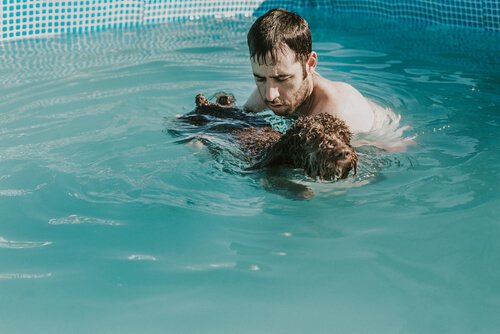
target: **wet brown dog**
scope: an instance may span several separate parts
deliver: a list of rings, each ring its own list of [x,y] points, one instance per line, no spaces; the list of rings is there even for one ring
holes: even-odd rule
[[[193,124],[205,124],[209,121],[207,117],[211,117],[243,121],[246,126],[235,126],[224,123],[210,129],[214,131],[224,131],[232,134],[244,154],[250,157],[253,164],[251,169],[262,168],[277,165],[289,165],[295,168],[302,168],[308,176],[325,180],[335,180],[347,178],[351,170],[355,176],[357,169],[357,155],[350,143],[352,135],[344,122],[333,116],[325,113],[313,116],[299,117],[284,134],[274,130],[267,122],[253,115],[235,107],[233,95],[220,93],[216,96],[216,102],[211,102],[201,94],[195,96],[196,108],[193,112],[181,117]]]
[[[352,135],[344,122],[329,114],[324,113],[317,115],[298,118],[295,122],[264,155],[261,161],[257,162],[256,167],[262,167],[274,164],[288,164],[297,168],[303,168],[308,176],[325,180],[335,180],[347,178],[352,169],[354,176],[357,172],[357,155],[350,143]]]

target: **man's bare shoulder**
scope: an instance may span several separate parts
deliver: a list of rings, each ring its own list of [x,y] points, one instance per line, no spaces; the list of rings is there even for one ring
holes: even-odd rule
[[[319,111],[323,112],[327,110],[330,113],[334,115],[337,114],[341,106],[342,100],[343,91],[345,90],[344,83],[331,81],[325,78],[318,75],[315,81],[314,89],[313,93],[315,97],[316,103],[316,113]]]
[[[321,101],[318,105],[318,109],[326,111],[344,120],[354,132],[366,132],[370,130],[374,120],[373,111],[368,101],[356,88],[349,84],[344,82],[331,81],[327,79],[320,77],[317,86],[319,95],[318,96]]]
[[[358,90],[351,85],[345,82],[333,81],[320,77],[319,83],[318,87],[332,99],[336,100],[343,97],[343,96],[353,94],[357,94],[361,95]]]

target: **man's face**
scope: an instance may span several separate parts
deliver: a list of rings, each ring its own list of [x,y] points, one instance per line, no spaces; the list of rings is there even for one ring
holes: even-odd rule
[[[268,58],[266,64],[261,64],[255,59],[251,59],[251,63],[254,76],[259,93],[266,106],[270,109],[277,115],[284,116],[293,114],[296,110],[305,100],[310,95],[312,87],[310,74],[306,76],[303,64],[296,61],[294,52],[287,48],[284,52],[278,52],[275,64]]]

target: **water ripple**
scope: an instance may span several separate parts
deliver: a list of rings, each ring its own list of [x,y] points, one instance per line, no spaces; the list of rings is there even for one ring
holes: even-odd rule
[[[0,237],[0,248],[13,249],[25,249],[43,247],[47,246],[52,244],[52,242],[44,241],[45,242],[24,241],[20,241],[8,240],[2,237]]]
[[[263,200],[259,197],[237,199],[232,195],[216,191],[198,190],[194,193],[188,189],[182,189],[175,187],[166,185],[164,190],[145,193],[141,193],[139,197],[134,196],[134,192],[122,192],[115,190],[112,192],[97,192],[79,193],[74,196],[92,203],[106,203],[110,204],[139,203],[149,205],[157,204],[182,208],[199,211],[212,214],[226,216],[254,216],[260,214],[263,209]]]
[[[1,190],[0,191],[0,198],[1,196],[6,197],[16,197],[21,196],[28,195],[32,193],[30,190],[22,189],[3,189]]]
[[[123,224],[113,220],[109,220],[98,218],[85,216],[73,215],[68,215],[70,216],[60,218],[56,218],[50,219],[48,223],[51,225],[70,225],[93,224],[98,225],[119,226]]]
[[[189,265],[185,267],[186,270],[191,271],[199,271],[203,272],[217,270],[226,270],[228,269],[254,272],[265,271],[270,271],[271,269],[270,267],[259,264],[248,262],[222,262],[220,263],[214,263],[193,265]]]
[[[3,280],[24,280],[43,279],[52,277],[52,273],[33,274],[19,273],[0,273],[0,281]]]
[[[127,257],[128,260],[135,261],[157,261],[157,259],[155,256],[143,254],[132,254]]]
[[[190,271],[207,271],[214,270],[227,269],[231,269],[235,268],[237,264],[232,262],[225,262],[227,263],[221,262],[223,263],[198,264],[196,265],[189,265],[184,268]]]
[[[178,64],[183,63],[192,64],[194,59],[198,62],[208,63],[212,61],[210,57],[197,53],[173,52],[199,45],[210,47],[221,47],[217,51],[244,49],[244,39],[249,21],[240,21],[227,19],[208,26],[202,22],[190,22],[164,25],[139,29],[125,33],[121,31],[106,31],[96,35],[76,36],[71,35],[40,40],[36,39],[21,40],[0,44],[0,84],[7,88],[14,88],[24,85],[28,82],[35,83],[78,75],[85,75],[84,71],[91,69],[97,70],[130,66],[134,64],[156,61],[166,61]],[[218,57],[223,63],[225,58]],[[226,29],[229,24],[232,29]]]
[[[32,194],[35,191],[37,191],[47,185],[45,184],[41,184],[33,189],[18,189],[12,188],[14,189],[0,189],[0,197],[16,197],[28,195]]]

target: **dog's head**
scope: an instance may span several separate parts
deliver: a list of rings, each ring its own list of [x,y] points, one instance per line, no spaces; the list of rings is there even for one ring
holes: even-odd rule
[[[235,105],[236,100],[233,94],[228,93],[224,92],[219,92],[214,95],[214,96],[216,99],[216,103],[221,106],[230,107],[234,107]]]
[[[357,172],[357,155],[353,148],[339,139],[338,137],[332,134],[325,134],[314,131],[309,134],[304,146],[305,153],[300,160],[305,172],[311,177],[326,180],[337,180],[347,178],[351,170],[355,176]]]
[[[309,176],[326,180],[335,180],[347,178],[350,172],[357,173],[357,154],[349,142],[351,134],[345,123],[341,121],[333,116],[325,114],[321,114],[316,116],[310,116],[299,118],[284,136],[290,135],[293,139],[288,141],[288,154],[293,156],[294,164],[301,166]]]
[[[202,94],[197,94],[195,98],[195,103],[197,108],[205,107],[218,108],[230,108],[235,106],[236,99],[233,94],[222,92],[217,92],[212,98],[217,102],[210,102],[208,98],[207,98]]]
[[[357,171],[357,154],[351,146],[341,141],[335,136],[330,135],[325,137],[319,146],[319,149],[317,153],[316,162],[318,173],[318,177],[325,180],[335,180],[347,178],[350,172],[353,171],[353,175],[356,175]]]

